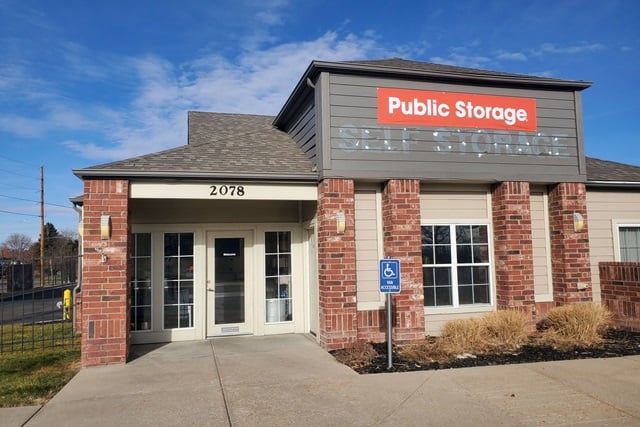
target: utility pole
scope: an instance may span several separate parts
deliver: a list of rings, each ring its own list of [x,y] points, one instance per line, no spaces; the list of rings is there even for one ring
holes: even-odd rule
[[[40,287],[43,288],[44,286],[44,237],[45,226],[44,217],[44,170],[43,166],[40,166],[40,221],[41,219],[40,226]]]

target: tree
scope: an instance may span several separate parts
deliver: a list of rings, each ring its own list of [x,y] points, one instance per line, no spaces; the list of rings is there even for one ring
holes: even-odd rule
[[[23,262],[25,260],[25,256],[28,255],[30,246],[32,245],[32,241],[30,237],[24,234],[14,233],[7,238],[3,244],[3,252],[7,253],[8,257],[15,261]]]
[[[76,234],[71,231],[58,232],[55,226],[51,223],[46,223],[44,229],[44,258],[48,276],[60,278],[65,281],[71,281],[75,280],[76,274],[75,266],[77,261],[78,249],[78,240]],[[33,254],[40,254],[40,238],[32,247]]]

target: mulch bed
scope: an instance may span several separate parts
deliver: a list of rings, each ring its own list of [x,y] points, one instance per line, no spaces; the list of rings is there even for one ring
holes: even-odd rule
[[[393,369],[387,370],[387,343],[372,344],[378,354],[368,365],[349,366],[355,371],[362,374],[447,369],[467,367],[501,365],[538,362],[595,358],[607,358],[634,355],[640,355],[640,333],[617,330],[609,330],[604,335],[603,343],[593,348],[574,348],[570,350],[561,350],[546,346],[530,344],[523,346],[515,352],[496,354],[479,355],[463,358],[453,358],[445,362],[436,362],[425,364],[418,364],[412,361],[404,359],[396,353],[396,345],[393,350]],[[332,352],[335,356],[340,350]]]

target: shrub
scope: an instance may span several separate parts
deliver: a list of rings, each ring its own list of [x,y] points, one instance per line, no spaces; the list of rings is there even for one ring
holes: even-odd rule
[[[362,340],[358,340],[350,347],[343,350],[337,351],[334,355],[337,361],[353,368],[354,369],[370,364],[371,362],[378,354],[372,344]]]
[[[486,352],[490,347],[489,336],[482,320],[473,318],[467,319],[459,319],[450,321],[444,324],[441,337],[439,337],[440,345],[443,351],[453,354],[470,353],[476,354]]]
[[[542,330],[539,335],[541,343],[557,347],[590,347],[595,346],[602,342],[601,332],[609,326],[609,322],[612,316],[611,312],[605,307],[590,303],[583,304],[573,304],[552,308],[547,314],[542,323]]]
[[[420,364],[426,364],[436,362],[443,362],[449,360],[452,354],[444,348],[441,337],[435,338],[431,337],[419,343],[405,345],[398,348],[398,354],[402,357]]]
[[[528,317],[526,313],[515,310],[503,310],[490,313],[481,319],[486,330],[491,349],[502,351],[512,351],[517,349],[528,341],[527,327]]]

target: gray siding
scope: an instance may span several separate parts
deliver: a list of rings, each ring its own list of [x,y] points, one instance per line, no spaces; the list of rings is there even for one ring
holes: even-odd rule
[[[317,166],[316,128],[316,108],[313,96],[309,96],[300,107],[299,112],[288,124],[285,130],[294,140],[308,158]]]
[[[461,179],[483,181],[508,180],[525,180],[535,182],[585,181],[580,121],[576,113],[580,106],[580,98],[573,91],[539,90],[471,86],[331,74],[329,92],[330,134],[323,142],[330,147],[330,167],[321,171],[322,177],[382,178]],[[491,130],[414,127],[377,124],[377,87],[385,87],[535,98],[537,106],[537,132],[514,132]]]

